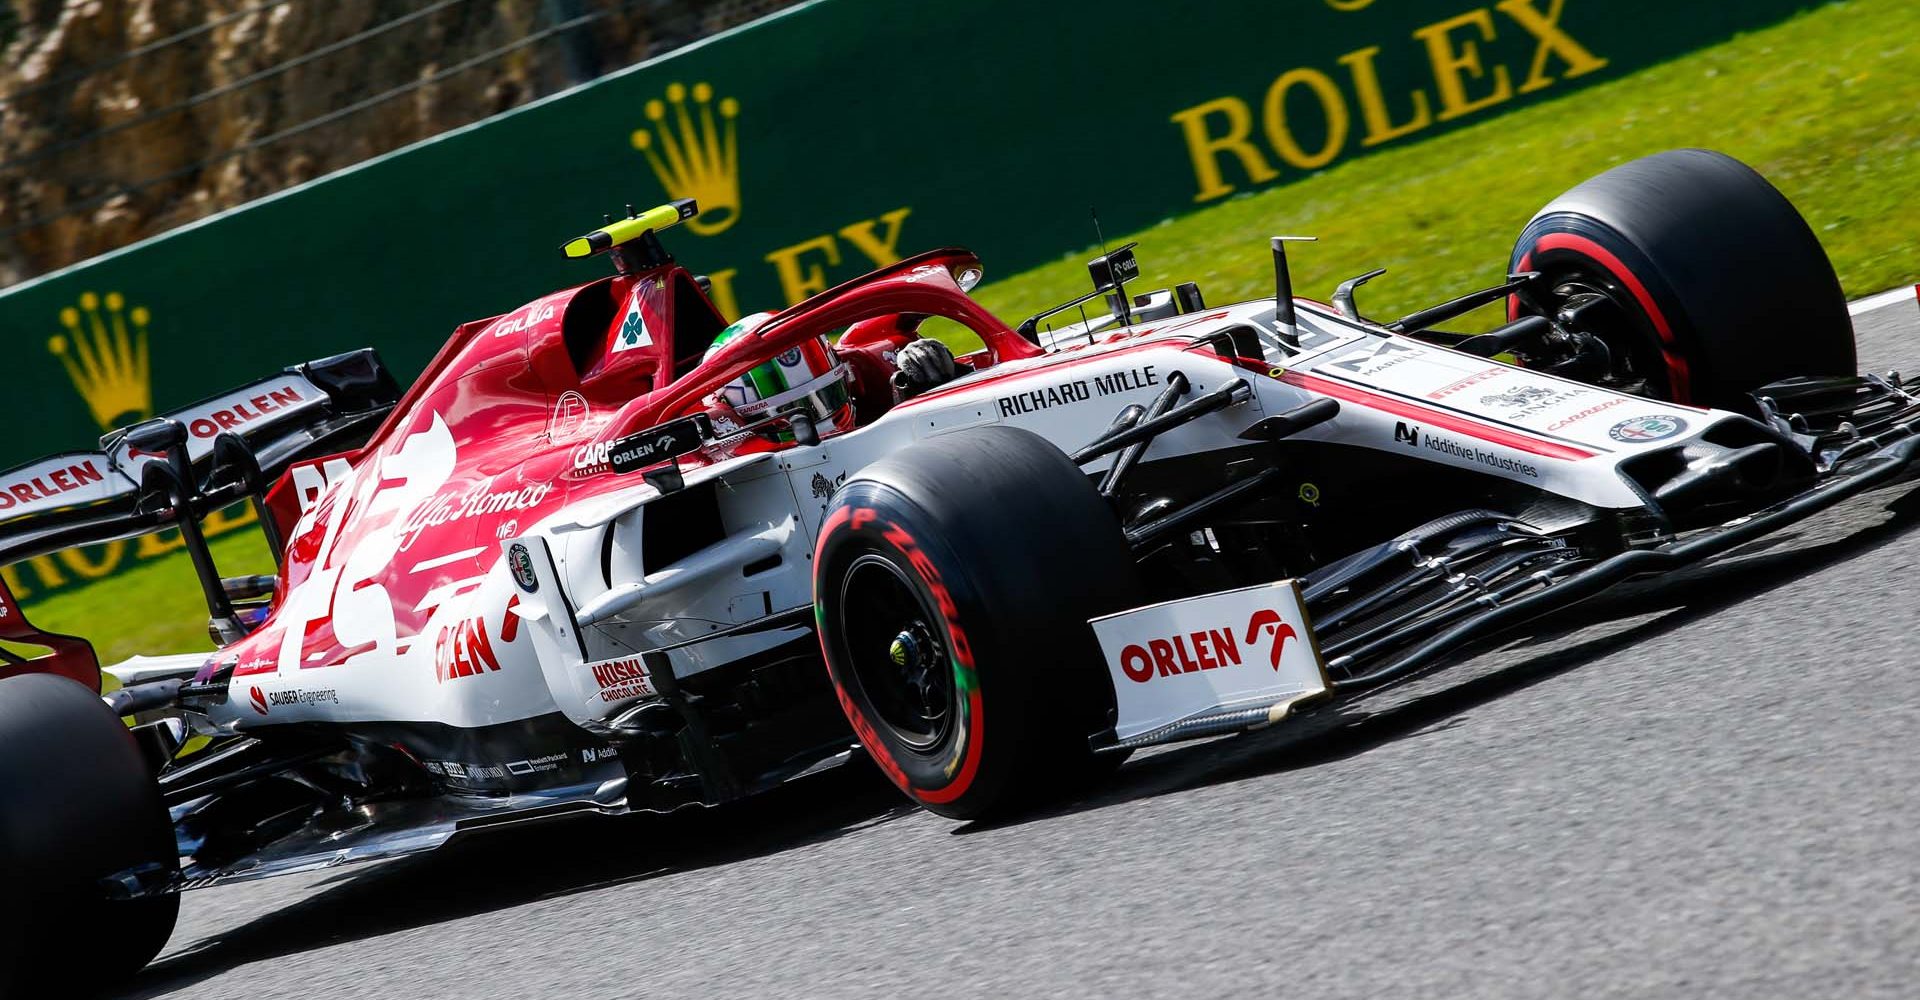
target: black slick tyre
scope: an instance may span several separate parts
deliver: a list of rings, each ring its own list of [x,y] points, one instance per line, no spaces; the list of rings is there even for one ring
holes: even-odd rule
[[[25,674],[0,680],[0,881],[0,899],[0,996],[79,995],[110,987],[133,975],[161,951],[173,929],[180,903],[175,893],[130,900],[111,900],[100,883],[105,877],[147,865],[177,865],[173,832],[158,789],[130,732],[93,691],[67,678],[48,674]]]
[[[1555,290],[1539,306],[1551,313],[1578,295],[1598,293],[1624,318],[1617,336],[1603,337],[1626,375],[1652,395],[1683,403],[1751,409],[1744,395],[1764,384],[1792,376],[1852,375],[1857,368],[1848,306],[1832,266],[1810,227],[1784,195],[1748,166],[1717,151],[1689,149],[1662,153],[1622,165],[1578,185],[1547,205],[1524,229],[1510,258],[1510,271],[1543,273],[1541,287]],[[1509,307],[1516,318],[1527,310],[1517,299]]]
[[[1088,619],[1141,604],[1136,569],[1112,509],[1067,456],[1035,434],[1004,427],[985,427],[938,436],[864,469],[836,493],[821,528],[815,556],[815,601],[823,653],[843,709],[867,752],[892,782],[922,807],[954,819],[978,819],[1071,794],[1121,759],[1089,752],[1088,737],[1112,725],[1113,689]]]

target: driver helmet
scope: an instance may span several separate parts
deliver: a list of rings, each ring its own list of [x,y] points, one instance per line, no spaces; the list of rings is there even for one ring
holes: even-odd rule
[[[723,413],[730,408],[740,427],[773,417],[804,413],[810,416],[821,437],[851,429],[853,416],[849,398],[849,369],[834,356],[828,338],[824,336],[792,348],[719,388],[714,394]],[[723,329],[705,354],[708,359],[736,338],[761,328],[775,313],[762,312],[749,315]],[[773,440],[790,443],[795,439],[789,428],[768,433]]]

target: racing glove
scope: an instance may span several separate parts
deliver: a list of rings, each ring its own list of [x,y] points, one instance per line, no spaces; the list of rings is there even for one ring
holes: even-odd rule
[[[942,342],[930,339],[917,339],[906,344],[897,351],[895,360],[898,370],[893,379],[902,399],[911,398],[956,378],[957,366],[953,352]]]

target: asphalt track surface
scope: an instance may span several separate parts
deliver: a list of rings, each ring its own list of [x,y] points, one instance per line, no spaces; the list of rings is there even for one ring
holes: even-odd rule
[[[126,995],[209,998],[1040,997],[1280,995],[1303,997],[1914,997],[1920,990],[1920,570],[1920,485],[1882,491],[1681,578],[1616,595],[1311,730],[1276,729],[1137,757],[1101,794],[1010,826],[964,827],[911,809],[868,768],[848,769],[743,807],[631,819],[571,821],[471,839],[429,856],[191,893],[168,951]],[[1857,318],[1864,366],[1920,371],[1920,310],[1907,298]]]

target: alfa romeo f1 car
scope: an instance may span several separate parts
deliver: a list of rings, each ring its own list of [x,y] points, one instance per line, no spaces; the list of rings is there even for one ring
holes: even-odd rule
[[[176,527],[205,591],[217,652],[141,657],[109,669],[124,685],[109,694],[87,642],[34,629],[10,595],[0,595],[0,638],[48,650],[0,669],[0,877],[6,880],[0,944],[18,970],[85,948],[84,968],[122,974],[150,960],[171,932],[180,890],[432,849],[460,832],[571,813],[659,810],[738,799],[864,755],[912,800],[940,815],[969,820],[1070,793],[1144,746],[1262,727],[1445,664],[1449,653],[1624,581],[1710,558],[1903,474],[1920,446],[1920,399],[1895,376],[1858,375],[1847,307],[1826,255],[1789,201],[1743,164],[1693,149],[1611,169],[1546,206],[1522,231],[1503,283],[1387,323],[1362,316],[1352,279],[1326,305],[1293,296],[1283,237],[1273,240],[1274,296],[1216,307],[1192,283],[1135,297],[1131,247],[1095,259],[1093,293],[1010,328],[968,297],[982,265],[960,248],[918,254],[782,311],[729,325],[659,235],[697,210],[682,201],[612,223],[566,245],[568,256],[609,255],[617,273],[461,327],[404,393],[370,351],[325,359],[0,476],[0,561]],[[221,578],[196,525],[212,510],[252,501],[280,562],[273,577]],[[981,346],[956,358],[919,334],[935,318],[971,331]],[[1447,321],[1500,302],[1510,321],[1478,336],[1445,331]]]

